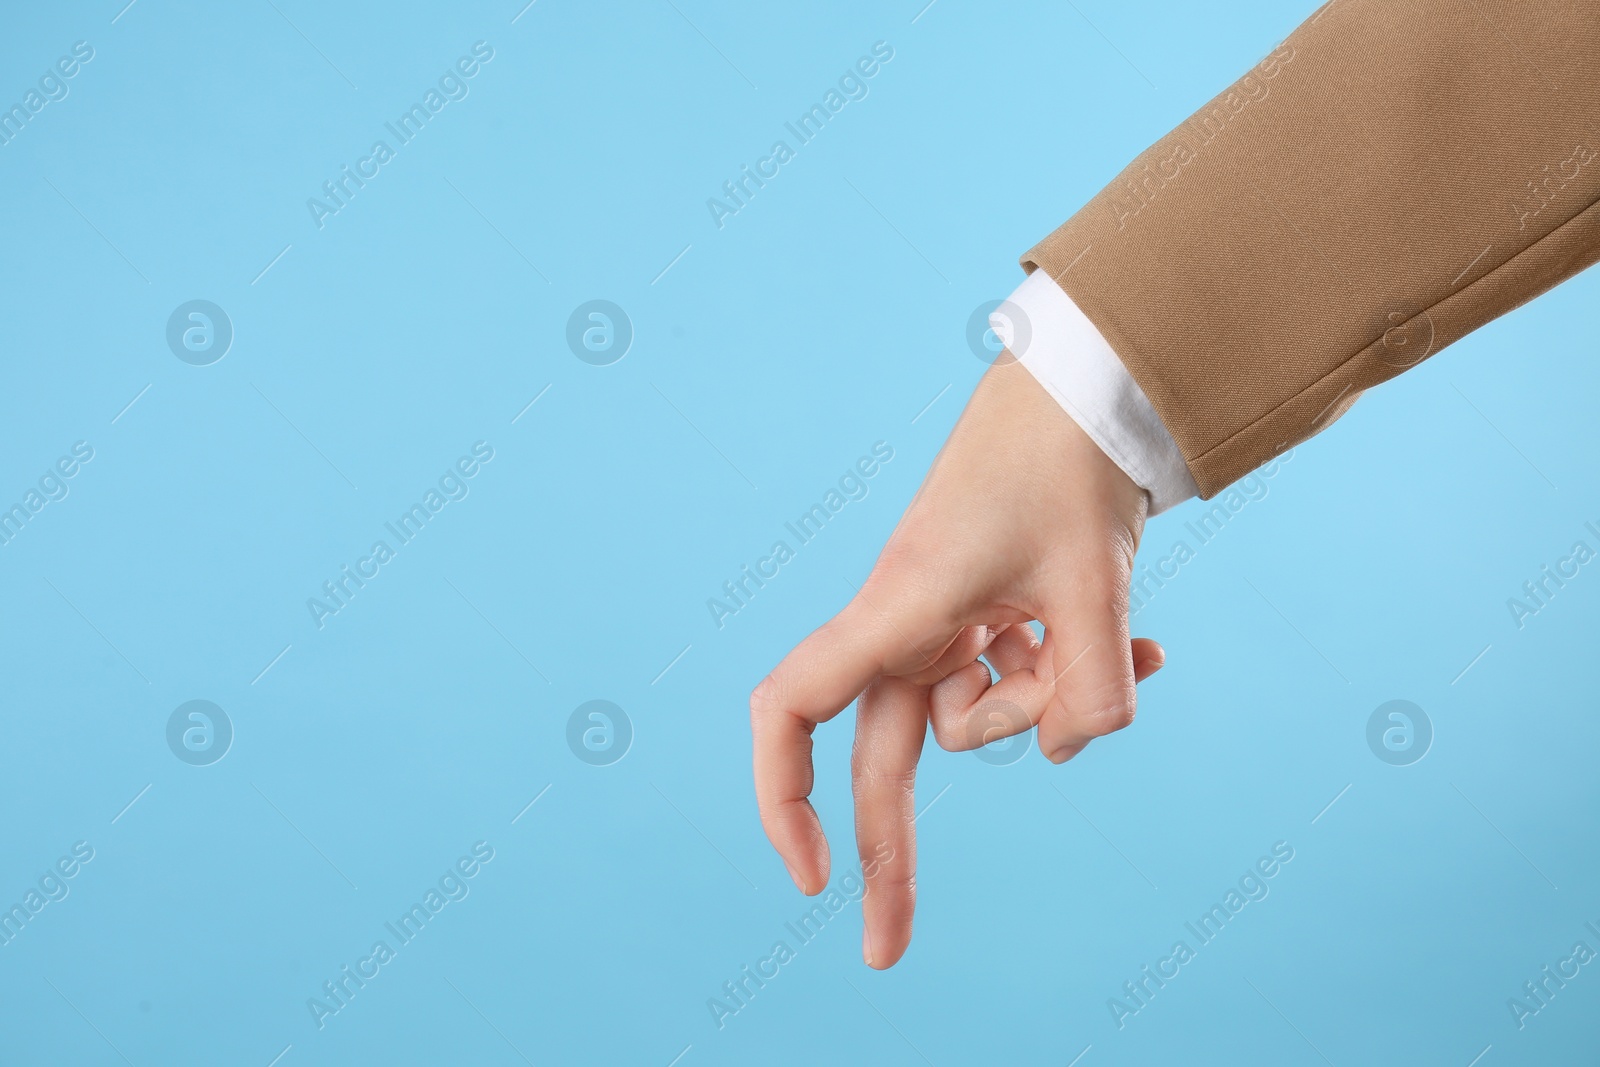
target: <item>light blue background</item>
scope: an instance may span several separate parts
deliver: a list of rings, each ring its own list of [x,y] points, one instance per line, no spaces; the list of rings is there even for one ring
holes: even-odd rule
[[[1034,752],[1006,768],[926,747],[917,935],[904,963],[881,975],[860,965],[860,908],[853,903],[720,1030],[706,1004],[807,910],[760,833],[750,786],[746,694],[786,649],[841,605],[862,579],[983,369],[962,336],[971,310],[1016,285],[1016,256],[1309,14],[1310,4],[883,2],[721,6],[702,0],[411,5],[98,0],[11,8],[0,36],[0,100],[9,106],[80,39],[95,57],[0,155],[4,221],[0,501],[9,506],[79,439],[95,456],[0,554],[4,690],[0,904],[9,905],[78,840],[96,855],[0,954],[0,1063],[19,1064],[673,1063],[1436,1064],[1574,1063],[1600,1040],[1600,967],[1587,967],[1520,1032],[1505,1002],[1600,923],[1594,720],[1600,565],[1590,565],[1519,631],[1505,602],[1600,520],[1594,449],[1596,275],[1582,276],[1383,388],[1291,459],[1136,619],[1136,631],[1164,641],[1170,665],[1142,688],[1140,722],[1058,769]],[[800,556],[719,631],[705,603],[880,439],[896,457]],[[1105,1005],[1279,840],[1296,851],[1270,888],[1120,1031]],[[305,1005],[480,839],[496,851],[469,888],[319,1031]],[[304,205],[480,39],[494,60],[321,231]],[[496,457],[320,632],[304,604],[481,439]],[[881,39],[895,58],[720,232],[704,204]],[[816,801],[843,871],[850,854],[849,713],[818,732]],[[226,359],[193,368],[166,348],[167,315],[196,297],[225,307],[237,333]],[[566,348],[567,315],[596,297],[623,305],[637,333],[626,359],[594,368]],[[1421,704],[1437,734],[1421,763],[1392,768],[1367,749],[1367,716],[1394,697]],[[167,716],[197,697],[224,707],[237,735],[221,762],[194,768],[166,748]],[[621,762],[592,768],[567,749],[568,714],[596,697],[624,707],[636,733]],[[1159,559],[1201,507],[1195,501],[1149,524],[1143,559]]]

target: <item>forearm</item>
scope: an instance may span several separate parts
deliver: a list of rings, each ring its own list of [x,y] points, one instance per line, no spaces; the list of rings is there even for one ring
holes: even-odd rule
[[[1600,113],[1600,82],[1592,58],[1600,47],[1600,9],[1536,0],[1381,4],[1371,0],[1337,0],[1318,11],[1252,71],[1139,157],[1083,209],[1024,256],[1024,267],[1044,269],[1083,311],[1127,368],[1180,450],[1203,495],[1210,496],[1247,471],[1326,427],[1364,391],[1600,259],[1600,139],[1591,116]]]

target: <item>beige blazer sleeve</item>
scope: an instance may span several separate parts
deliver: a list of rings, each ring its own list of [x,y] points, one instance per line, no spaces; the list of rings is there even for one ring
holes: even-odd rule
[[[1251,71],[1140,156],[1078,213],[1024,256],[1024,268],[1047,270],[1104,335],[1160,414],[1207,498],[1261,463],[1325,428],[1361,394],[1600,259],[1600,4],[1592,0],[1332,0]]]

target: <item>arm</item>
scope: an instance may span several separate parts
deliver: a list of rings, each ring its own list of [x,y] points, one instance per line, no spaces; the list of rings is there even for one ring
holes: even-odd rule
[[[1568,0],[1420,0],[1405,4],[1333,0],[1236,84],[1134,162],[1121,176],[1023,259],[1028,270],[1044,268],[1115,352],[1159,417],[1205,497],[1327,425],[1360,393],[1600,259],[1600,138],[1589,117],[1600,113],[1600,11]],[[1058,764],[1134,718],[1135,683],[1162,665],[1160,646],[1128,637],[1127,584],[1148,504],[1145,492],[1044,389],[1041,368],[1022,352],[1025,368],[1003,359],[985,377],[857,598],[786,657],[751,695],[756,789],[766,832],[802,891],[820,893],[828,877],[829,849],[811,804],[811,732],[859,696],[854,768],[858,849],[870,865],[863,952],[870,966],[890,967],[909,945],[915,890],[912,783],[927,725],[944,748],[967,749],[1037,725],[1041,752]],[[1036,619],[1046,627],[1042,645],[1025,624]]]
[[[1593,58],[1600,49],[1600,8],[1567,0],[1335,0],[1319,10],[1250,72],[1145,152],[1072,218],[1023,256],[1024,268],[1045,270],[1095,324],[1139,384],[1181,450],[1202,496],[1210,497],[1255,467],[1325,428],[1361,394],[1595,262],[1600,256],[1600,87]]]

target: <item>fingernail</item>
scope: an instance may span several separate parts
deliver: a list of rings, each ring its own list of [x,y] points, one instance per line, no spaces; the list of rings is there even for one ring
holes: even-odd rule
[[[869,928],[863,927],[863,936],[862,950],[864,962],[870,967],[873,966],[873,952],[871,936]]]
[[[793,867],[789,865],[787,861],[784,861],[785,868],[791,879],[800,891],[804,893],[806,889],[805,884]]]
[[[1070,745],[1066,745],[1056,749],[1045,756],[1052,763],[1058,765],[1066,761],[1071,756]]]

